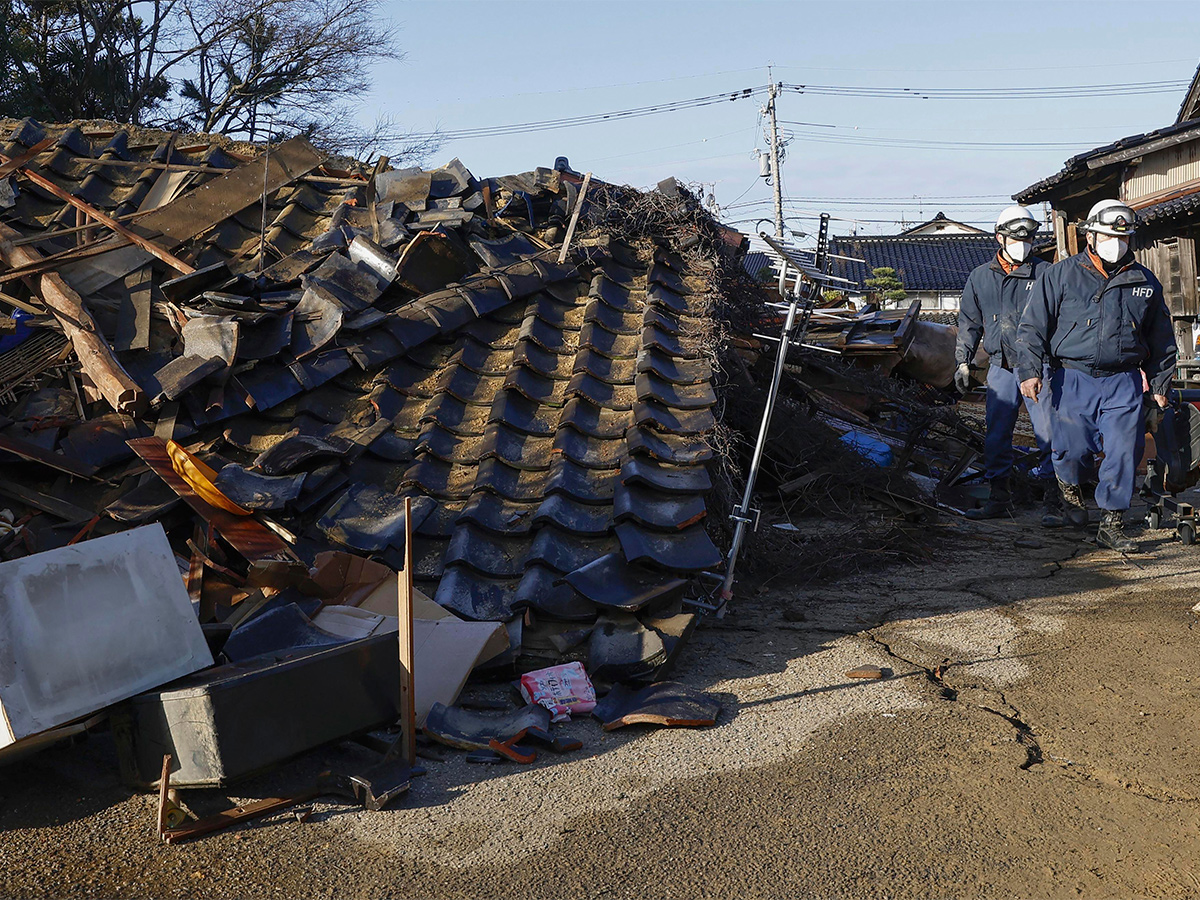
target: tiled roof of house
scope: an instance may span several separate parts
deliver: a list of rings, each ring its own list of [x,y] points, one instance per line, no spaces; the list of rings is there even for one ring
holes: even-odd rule
[[[920,291],[960,291],[971,271],[991,258],[996,252],[996,239],[990,234],[976,235],[900,236],[837,236],[830,240],[831,274],[863,284],[874,268],[887,267],[895,269],[906,289]],[[866,260],[862,263],[837,258],[839,256]]]
[[[1016,202],[1024,204],[1039,202],[1047,198],[1055,188],[1092,170],[1088,168],[1088,161],[1121,150],[1131,149],[1162,138],[1167,138],[1200,128],[1200,121],[1189,120],[1146,133],[1129,136],[1073,156],[1065,162],[1062,170],[1012,195]]]

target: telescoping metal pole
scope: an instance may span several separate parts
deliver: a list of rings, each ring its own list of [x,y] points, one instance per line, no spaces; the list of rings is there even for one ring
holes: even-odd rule
[[[757,515],[751,508],[751,502],[789,350],[797,323],[798,308],[803,301],[804,314],[801,320],[802,337],[806,333],[813,306],[811,299],[802,296],[800,274],[798,270],[795,287],[792,293],[777,352],[777,357],[741,504],[735,508],[731,516],[735,523],[734,533],[727,558],[726,571],[717,608],[717,616],[723,616],[732,594],[737,559],[748,526],[755,522]],[[762,234],[763,238],[779,253],[781,260],[780,294],[783,295],[787,266],[787,256],[779,246]]]

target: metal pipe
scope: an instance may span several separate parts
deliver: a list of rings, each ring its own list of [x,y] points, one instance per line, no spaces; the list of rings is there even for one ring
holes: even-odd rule
[[[741,504],[734,511],[731,517],[735,520],[735,529],[727,559],[726,572],[722,584],[717,615],[722,616],[728,602],[731,598],[737,560],[745,535],[747,525],[751,523],[750,506],[768,433],[796,323],[796,316],[801,297],[798,292],[792,295],[788,313],[782,329],[775,367],[769,389]],[[805,330],[811,309],[811,304],[806,304],[804,320]],[[786,257],[781,269],[785,274],[787,266]]]

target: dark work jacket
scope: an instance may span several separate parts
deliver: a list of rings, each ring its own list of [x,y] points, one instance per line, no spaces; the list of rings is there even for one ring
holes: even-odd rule
[[[1154,393],[1167,394],[1178,354],[1170,316],[1164,301],[1162,287],[1153,274],[1140,264],[1130,263],[1109,277],[1097,269],[1085,251],[1047,267],[1038,280],[1018,329],[1019,376],[1022,381],[1041,376],[1045,363],[1054,368],[1072,368],[1096,377],[1142,368]]]
[[[964,288],[959,312],[956,364],[970,363],[974,357],[981,337],[992,366],[1015,367],[1018,361],[1016,342],[1019,322],[1032,293],[1033,285],[1048,264],[1039,258],[1032,256],[1010,273],[1005,273],[997,257],[973,269]]]

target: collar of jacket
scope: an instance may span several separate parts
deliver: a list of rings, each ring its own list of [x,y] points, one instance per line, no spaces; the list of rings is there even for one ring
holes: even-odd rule
[[[1004,275],[1022,278],[1033,278],[1036,264],[1040,259],[1031,255],[1030,258],[1010,271],[1006,272],[1000,259],[999,254],[999,250],[990,263],[990,268]]]
[[[1133,259],[1110,277],[1102,271],[1098,270],[1090,258],[1089,251],[1085,249],[1074,257],[1080,267],[1092,277],[1101,282],[1107,280],[1110,286],[1145,283],[1147,281],[1143,268]]]

